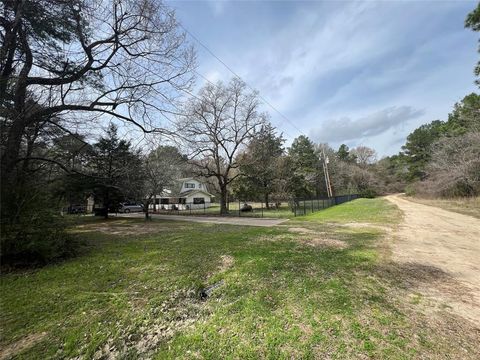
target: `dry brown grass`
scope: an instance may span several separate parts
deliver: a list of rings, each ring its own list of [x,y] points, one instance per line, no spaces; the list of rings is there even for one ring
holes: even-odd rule
[[[441,208],[450,211],[479,218],[480,218],[480,197],[467,197],[447,199],[430,198],[408,197],[404,198],[417,203]]]
[[[47,332],[37,333],[28,335],[16,342],[0,350],[0,360],[7,359],[11,359],[14,355],[23,351],[31,347],[35,344],[41,341],[47,335]]]

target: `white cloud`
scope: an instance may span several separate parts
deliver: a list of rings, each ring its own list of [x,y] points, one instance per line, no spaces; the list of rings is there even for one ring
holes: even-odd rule
[[[347,117],[326,121],[318,128],[311,130],[310,135],[315,141],[322,142],[343,142],[355,139],[359,139],[371,137],[381,134],[392,128],[398,127],[398,126],[423,115],[425,111],[413,109],[409,106],[401,106],[399,107],[390,107],[361,118],[354,120]]]
[[[210,70],[212,71],[207,72],[205,76],[207,80],[213,83],[216,83],[223,78],[221,73],[220,72],[215,70]]]
[[[344,141],[349,145],[363,144],[374,147],[382,154],[398,151],[404,137],[417,126],[438,119],[445,119],[453,104],[469,92],[475,91],[473,69],[477,59],[476,45],[477,35],[465,28],[463,24],[466,13],[475,5],[458,2],[441,2],[434,7],[422,2],[306,2],[291,3],[221,2],[209,1],[209,7],[202,7],[211,18],[207,26],[198,19],[198,6],[192,13],[199,26],[192,30],[223,60],[296,125],[291,125],[273,110],[266,106],[272,117],[272,122],[288,134],[288,141],[299,134],[295,126],[310,134],[318,141]],[[200,47],[200,72],[212,81],[221,80],[228,81],[233,75]]]
[[[207,3],[213,12],[214,16],[221,16],[223,13],[227,4],[227,0],[208,0]]]

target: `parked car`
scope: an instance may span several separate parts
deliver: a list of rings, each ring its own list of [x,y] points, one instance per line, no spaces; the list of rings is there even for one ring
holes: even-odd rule
[[[144,210],[143,205],[139,204],[122,203],[119,208],[118,211],[118,212],[122,213],[139,212],[143,212]]]
[[[67,211],[68,214],[82,214],[86,213],[86,206],[82,205],[75,204],[73,205],[68,206]]]
[[[241,212],[249,212],[253,211],[253,210],[252,206],[246,203],[244,203],[240,209]]]

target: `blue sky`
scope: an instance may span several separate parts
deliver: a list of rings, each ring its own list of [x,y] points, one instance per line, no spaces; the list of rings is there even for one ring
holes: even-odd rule
[[[295,127],[269,108],[272,122],[289,141],[300,134],[296,127],[316,142],[327,142],[336,148],[343,142],[352,147],[362,144],[375,148],[381,156],[398,152],[409,132],[421,124],[437,119],[445,119],[455,103],[467,94],[475,91],[473,69],[478,58],[477,49],[478,34],[464,28],[464,18],[477,4],[470,1],[375,1],[364,2],[240,1],[166,1],[175,10],[182,24],[289,119]],[[228,81],[233,75],[220,63],[197,44],[198,53],[198,72],[213,81],[221,80]],[[205,81],[198,78],[198,87]]]

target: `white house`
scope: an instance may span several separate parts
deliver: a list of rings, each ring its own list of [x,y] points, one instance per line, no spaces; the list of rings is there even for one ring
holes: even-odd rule
[[[208,192],[207,186],[203,183],[193,178],[185,178],[176,180],[178,185],[174,187],[176,189],[167,189],[161,194],[155,197],[154,203],[155,205],[152,204],[152,209],[176,209],[180,210],[201,209],[209,207],[214,196]]]

